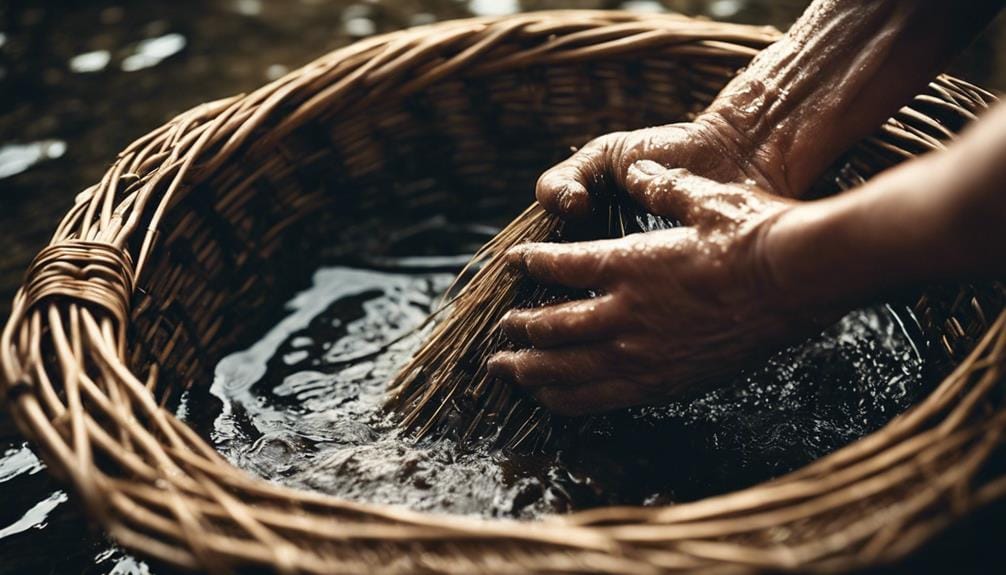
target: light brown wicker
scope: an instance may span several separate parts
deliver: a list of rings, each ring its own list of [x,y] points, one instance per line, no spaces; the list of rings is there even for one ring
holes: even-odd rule
[[[707,103],[738,67],[778,35],[770,29],[696,21],[678,17],[599,12],[559,12],[450,22],[377,37],[334,52],[254,92],[199,106],[136,141],[118,156],[100,183],[83,191],[29,271],[2,336],[0,359],[8,408],[54,474],[68,484],[89,515],[126,548],[178,567],[219,572],[250,565],[285,573],[441,572],[583,572],[746,571],[764,569],[840,569],[892,560],[911,551],[957,516],[1006,493],[1006,478],[982,470],[1006,427],[1001,395],[1006,323],[999,284],[933,289],[919,303],[920,315],[957,367],[923,403],[871,436],[781,479],[728,495],[665,508],[607,508],[527,523],[439,516],[346,501],[276,486],[239,471],[164,407],[181,387],[207,382],[214,363],[234,343],[257,310],[277,307],[289,250],[331,243],[364,209],[405,201],[441,205],[478,195],[529,194],[537,173],[576,146],[603,132],[681,120]],[[837,173],[846,184],[941,144],[992,100],[991,94],[952,78],[941,77],[878,132],[850,153]]]

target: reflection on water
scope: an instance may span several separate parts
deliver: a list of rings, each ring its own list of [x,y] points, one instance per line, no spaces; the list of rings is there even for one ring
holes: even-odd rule
[[[66,143],[61,140],[43,140],[24,144],[7,144],[0,147],[0,179],[2,179],[22,173],[37,163],[49,159],[56,159],[62,157],[66,150]]]
[[[108,64],[111,58],[110,52],[106,50],[98,50],[80,54],[70,59],[69,66],[72,71],[79,73],[84,73],[97,72],[103,70]]]
[[[49,513],[59,505],[67,501],[67,497],[65,493],[61,491],[54,492],[31,508],[20,518],[6,527],[0,529],[0,538],[4,538],[21,533],[30,529],[43,529]]]
[[[77,192],[98,180],[114,155],[132,140],[191,106],[254,88],[359,37],[439,20],[499,11],[563,8],[621,8],[644,12],[671,9],[691,14],[784,27],[800,12],[805,2],[798,0],[523,0],[519,1],[387,0],[354,2],[350,0],[185,0],[133,3],[104,0],[77,3],[15,0],[0,3],[0,247],[0,318],[7,315],[9,303],[30,259],[40,250]],[[0,412],[0,485],[5,495],[0,528],[10,534],[0,538],[0,573],[145,573],[146,567],[116,550],[90,530],[75,505],[61,501],[58,489]],[[1005,45],[1001,20],[955,65],[963,76],[997,89],[1006,88]],[[47,509],[45,517],[24,532],[10,533],[11,526],[38,509]]]
[[[122,71],[131,72],[155,66],[165,59],[181,51],[186,46],[186,40],[183,35],[176,33],[170,33],[165,35],[140,41],[129,55],[124,58],[121,65]]]

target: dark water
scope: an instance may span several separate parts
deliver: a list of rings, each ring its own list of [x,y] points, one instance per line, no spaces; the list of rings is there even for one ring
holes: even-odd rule
[[[800,0],[668,0],[664,1],[580,0],[385,0],[370,2],[343,0],[208,0],[120,1],[0,0],[0,247],[0,318],[6,318],[10,301],[30,260],[43,246],[78,191],[96,182],[114,155],[133,140],[193,105],[249,90],[332,49],[369,34],[385,32],[420,23],[480,13],[559,8],[623,8],[637,10],[669,9],[721,19],[787,27],[807,2]],[[0,508],[0,573],[147,574],[148,566],[119,551],[94,530],[19,437],[0,408],[0,484],[4,503]],[[953,68],[963,77],[1000,91],[1006,87],[1006,19],[1000,17]],[[954,568],[971,559],[979,572],[984,546],[941,555]],[[1003,532],[1006,522],[994,520],[980,532],[968,531],[966,539]]]
[[[924,393],[924,348],[910,314],[881,306],[851,313],[819,336],[783,352],[730,386],[688,402],[631,410],[592,420],[586,428],[542,453],[507,453],[477,445],[461,448],[449,439],[415,441],[398,435],[393,418],[380,409],[387,383],[421,340],[421,332],[389,346],[418,326],[434,308],[455,276],[447,270],[464,262],[465,255],[434,255],[424,245],[451,246],[456,229],[434,224],[415,235],[403,235],[389,252],[415,254],[381,259],[379,269],[333,265],[316,271],[311,286],[288,301],[283,317],[254,344],[220,361],[209,396],[197,391],[183,399],[181,412],[196,429],[206,429],[216,447],[235,464],[269,480],[361,501],[403,505],[420,510],[487,516],[528,518],[605,505],[657,505],[694,499],[750,485],[797,468],[876,429]],[[217,414],[187,407],[218,402],[223,406]]]

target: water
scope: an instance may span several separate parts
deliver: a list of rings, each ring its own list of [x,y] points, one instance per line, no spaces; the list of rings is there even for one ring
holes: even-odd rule
[[[78,3],[12,0],[0,3],[0,246],[0,318],[6,317],[14,293],[31,258],[44,246],[62,215],[69,209],[77,192],[98,181],[112,157],[133,140],[194,105],[252,89],[360,36],[494,9],[495,3],[446,0],[382,0],[374,3],[345,0],[303,0],[295,3],[264,0],[187,0],[135,3],[107,0]],[[148,574],[148,566],[116,548],[97,532],[45,470],[0,409],[0,484],[5,496],[0,516],[0,574],[47,573]],[[807,3],[803,0],[666,0],[662,1],[578,0],[523,0],[503,3],[506,9],[597,8],[666,9],[736,21],[787,26]],[[1006,89],[1005,19],[1001,17],[955,65],[956,73],[994,89]],[[962,558],[982,555],[954,550],[952,568],[958,568]],[[169,36],[168,46],[154,44],[151,56],[148,41]],[[967,536],[977,540],[983,531]]]
[[[530,518],[605,505],[656,505],[691,500],[757,483],[804,465],[876,429],[916,400],[925,389],[923,345],[907,311],[899,314],[885,305],[851,313],[818,337],[780,353],[733,384],[692,401],[630,410],[591,420],[585,429],[563,438],[557,448],[541,453],[507,453],[480,445],[459,447],[450,438],[415,442],[398,434],[393,416],[381,410],[387,383],[421,341],[422,332],[405,338],[435,307],[455,276],[447,269],[464,261],[464,255],[435,256],[424,245],[451,246],[453,235],[449,227],[432,225],[417,235],[402,235],[389,251],[406,255],[381,259],[379,269],[341,265],[318,269],[309,287],[288,300],[282,317],[257,342],[222,359],[208,394],[196,390],[183,399],[180,413],[196,428],[206,427],[214,446],[235,464],[268,480],[360,501],[408,506],[413,509],[490,517]],[[204,406],[219,402],[219,412],[208,414]]]

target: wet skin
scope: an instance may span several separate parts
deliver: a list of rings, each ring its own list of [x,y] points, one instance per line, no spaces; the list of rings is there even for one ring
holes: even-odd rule
[[[999,106],[947,150],[906,163],[839,197],[811,202],[798,201],[815,177],[847,147],[870,132],[916,92],[999,10],[999,2],[976,2],[965,7],[945,0],[817,1],[781,40],[761,53],[694,122],[605,135],[543,174],[537,185],[537,198],[547,209],[565,218],[581,217],[592,210],[592,198],[608,186],[620,187],[651,213],[679,219],[685,227],[609,240],[568,244],[525,244],[510,251],[509,262],[540,282],[596,290],[600,297],[529,310],[512,310],[500,325],[521,348],[490,357],[489,370],[499,377],[528,388],[542,404],[561,414],[578,415],[665,401],[704,390],[745,365],[815,331],[853,307],[880,297],[890,289],[947,278],[968,278],[1005,273],[1006,171],[1006,107]]]

